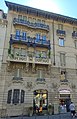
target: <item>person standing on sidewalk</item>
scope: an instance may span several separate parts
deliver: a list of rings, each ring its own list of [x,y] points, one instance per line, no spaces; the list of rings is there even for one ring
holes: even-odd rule
[[[75,111],[75,106],[73,102],[71,102],[70,107],[69,105],[70,111],[72,116],[75,117],[76,112]]]

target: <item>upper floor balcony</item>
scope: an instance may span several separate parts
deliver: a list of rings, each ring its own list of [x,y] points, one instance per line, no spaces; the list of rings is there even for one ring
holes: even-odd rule
[[[10,45],[15,44],[22,44],[33,47],[44,47],[50,49],[51,48],[50,45],[50,40],[37,39],[36,37],[33,38],[29,36],[27,37],[26,37],[19,35],[18,36],[16,35],[11,34],[10,41]]]
[[[72,35],[73,36],[71,37],[76,39],[77,37],[77,32],[75,31],[73,31]]]
[[[14,25],[17,24],[23,25],[29,27],[36,29],[42,29],[48,31],[49,31],[49,25],[48,25],[41,23],[34,22],[36,23],[34,23],[26,20],[15,18],[14,17],[13,22]]]
[[[16,53],[10,54],[9,53],[7,61],[14,62],[28,63],[42,64],[47,64],[45,65],[51,64],[51,59],[48,57],[40,56],[40,53],[39,56],[36,56],[36,52],[35,54],[33,53],[29,54],[31,53],[26,52],[26,54],[20,54]]]
[[[65,36],[66,34],[67,33],[63,30],[61,30],[57,29],[56,33],[58,34],[56,35]]]

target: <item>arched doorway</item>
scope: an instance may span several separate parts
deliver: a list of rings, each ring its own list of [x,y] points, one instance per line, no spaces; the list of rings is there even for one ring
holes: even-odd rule
[[[43,110],[47,110],[48,102],[48,91],[43,89],[38,89],[40,90],[35,90],[34,93],[33,105],[34,109],[34,113],[35,113],[39,114],[40,112],[40,106],[42,110],[41,112],[42,114]]]
[[[70,111],[69,106],[71,101],[70,94],[70,90],[64,89],[60,90],[59,91],[59,95],[60,105],[63,101],[66,105],[67,112],[69,112]]]

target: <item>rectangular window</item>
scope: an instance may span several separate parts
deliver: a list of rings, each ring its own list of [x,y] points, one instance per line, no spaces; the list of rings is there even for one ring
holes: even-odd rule
[[[27,20],[27,16],[23,16],[23,20],[27,21],[25,20]]]
[[[36,21],[35,17],[34,19],[33,17],[33,23],[37,22]]]
[[[26,32],[22,32],[22,40],[26,40]]]
[[[20,30],[16,30],[16,37],[15,35],[16,40],[20,40]]]
[[[59,46],[64,46],[64,38],[59,38]]]
[[[46,41],[46,36],[44,36],[46,35],[42,36],[43,41]]]
[[[20,49],[18,48],[14,48],[14,57],[19,57],[20,55]]]
[[[37,43],[40,39],[40,34],[36,34],[36,41]]]
[[[29,22],[32,22],[32,18],[30,16],[28,19]]]
[[[18,15],[18,19],[22,19],[22,15]]]
[[[41,23],[41,20],[39,19],[37,19],[37,23]]]
[[[11,103],[12,91],[13,90],[9,90],[8,93],[7,103],[10,104]]]
[[[45,22],[46,21],[42,20],[42,23],[45,24]]]
[[[26,57],[26,50],[22,48],[21,49],[21,56]]]
[[[24,99],[25,91],[23,90],[21,90],[21,103],[24,103]]]
[[[63,25],[62,24],[58,24],[58,28],[59,30],[63,30]]]
[[[60,53],[60,62],[61,66],[65,66],[65,54],[64,53]]]
[[[47,53],[44,51],[42,51],[42,58],[46,58],[45,59],[47,58]]]
[[[13,104],[15,104],[19,103],[19,98],[20,90],[18,89],[14,89],[13,96]]]

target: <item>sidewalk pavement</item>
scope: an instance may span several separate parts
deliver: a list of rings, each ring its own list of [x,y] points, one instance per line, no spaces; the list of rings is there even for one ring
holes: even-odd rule
[[[64,114],[60,114],[50,115],[46,115],[40,116],[34,115],[30,117],[28,116],[22,116],[14,117],[10,117],[0,118],[1,119],[77,119],[77,117],[73,118],[72,117],[70,113],[66,113]]]

